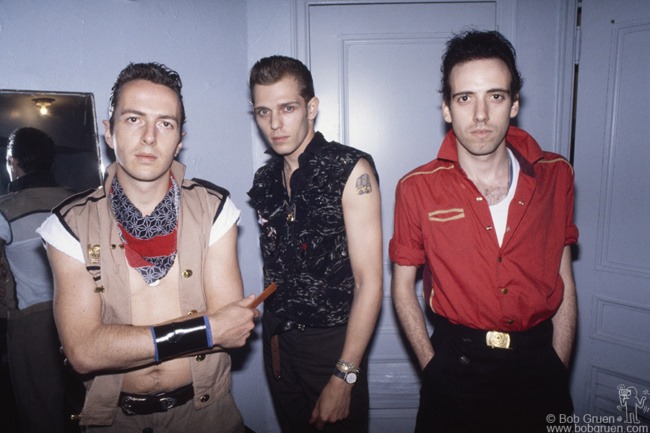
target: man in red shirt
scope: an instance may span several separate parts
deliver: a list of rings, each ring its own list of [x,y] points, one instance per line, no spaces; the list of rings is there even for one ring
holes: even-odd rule
[[[568,385],[568,368],[575,330],[576,316],[575,285],[572,273],[570,245],[577,242],[578,231],[573,221],[574,186],[572,166],[559,155],[543,151],[534,139],[523,130],[510,126],[510,119],[517,115],[522,81],[516,66],[514,47],[498,32],[468,31],[449,40],[443,60],[443,117],[452,127],[443,142],[436,159],[410,172],[399,181],[396,192],[394,235],[390,243],[390,258],[394,262],[392,294],[398,317],[422,369],[422,385],[416,432],[545,432],[547,426],[572,414],[573,408]],[[426,300],[433,313],[434,334],[429,338],[414,287],[419,266],[424,266],[424,288]]]

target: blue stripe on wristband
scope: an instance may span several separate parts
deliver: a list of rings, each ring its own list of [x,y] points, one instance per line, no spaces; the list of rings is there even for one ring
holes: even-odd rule
[[[214,346],[213,343],[211,327],[209,319],[205,314],[204,316],[203,316],[206,329],[206,336],[207,344],[208,348],[212,348]]]

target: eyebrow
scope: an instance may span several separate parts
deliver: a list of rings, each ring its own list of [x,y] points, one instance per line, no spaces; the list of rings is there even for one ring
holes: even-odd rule
[[[510,90],[508,89],[498,88],[494,88],[486,91],[486,93],[505,93],[509,95],[510,94]],[[452,93],[452,97],[456,97],[462,95],[473,95],[477,93],[478,92],[468,91],[461,91],[453,94]]]
[[[283,102],[279,104],[277,104],[277,107],[282,107],[295,104],[300,104],[300,101],[296,100],[295,101],[291,101]],[[270,108],[263,105],[256,105],[252,108],[254,108],[254,110],[263,109],[270,109]]]
[[[120,113],[120,117],[126,115],[131,115],[146,116],[146,113],[143,112],[138,110],[132,109],[126,109]],[[178,118],[174,115],[163,114],[156,117],[158,119],[172,120],[176,122],[178,122]]]

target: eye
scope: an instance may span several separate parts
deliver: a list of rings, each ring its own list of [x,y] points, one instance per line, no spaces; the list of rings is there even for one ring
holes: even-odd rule
[[[126,121],[129,123],[133,123],[137,122],[138,118],[135,116],[130,116],[126,118]]]
[[[470,96],[467,94],[462,94],[457,97],[457,102],[461,104],[467,103],[470,99]]]
[[[293,112],[295,109],[295,107],[291,105],[288,105],[284,107],[284,111],[287,112]]]
[[[258,117],[267,117],[270,111],[266,108],[260,108],[255,110],[255,115]]]

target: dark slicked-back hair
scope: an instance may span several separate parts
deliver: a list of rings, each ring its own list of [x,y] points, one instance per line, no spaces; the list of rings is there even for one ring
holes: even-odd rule
[[[30,127],[24,127],[14,130],[10,135],[8,141],[8,151],[11,151],[12,157],[18,161],[18,166],[28,174],[44,172],[50,171],[54,163],[56,150],[55,143],[49,135],[38,129]]]
[[[126,84],[132,81],[139,80],[145,80],[157,84],[163,85],[171,89],[178,96],[181,107],[181,113],[180,126],[184,124],[186,119],[184,106],[181,92],[182,84],[179,74],[161,63],[131,63],[120,72],[114,85],[111,92],[110,100],[109,119],[111,132],[113,131],[114,123],[114,112],[119,100],[122,88]]]
[[[249,87],[251,103],[255,104],[253,92],[255,85],[273,85],[287,76],[293,77],[297,82],[300,96],[307,102],[311,100],[315,95],[313,81],[311,73],[307,67],[300,61],[296,59],[284,56],[276,55],[260,59],[250,70]]]
[[[447,43],[447,48],[443,58],[441,69],[442,75],[442,92],[444,101],[448,104],[450,103],[451,93],[450,77],[453,66],[474,60],[499,59],[505,63],[510,73],[511,79],[509,92],[513,101],[518,99],[521,88],[523,84],[523,80],[516,66],[516,52],[511,43],[500,33],[496,31],[484,31],[470,30],[454,36]]]

